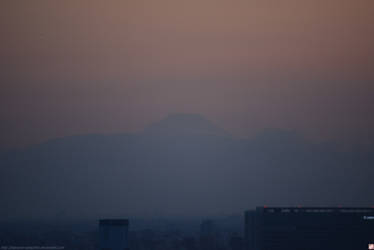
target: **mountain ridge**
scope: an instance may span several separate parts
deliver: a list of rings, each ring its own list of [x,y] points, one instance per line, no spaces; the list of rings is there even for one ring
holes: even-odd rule
[[[84,135],[52,140],[45,144],[0,156],[0,204],[6,204],[0,207],[0,215],[4,217],[11,216],[55,216],[56,211],[69,210],[72,216],[95,216],[99,214],[107,216],[123,213],[137,215],[148,214],[152,211],[159,213],[183,213],[192,215],[228,213],[241,211],[259,204],[278,205],[284,204],[371,205],[372,201],[370,194],[372,190],[371,180],[374,175],[372,154],[342,153],[319,147],[304,140],[299,140],[297,134],[275,130],[265,136],[248,139],[238,139],[210,133],[200,133],[212,128],[209,122],[207,127],[198,125],[199,133],[183,135],[171,133],[153,135],[145,133],[133,134]],[[195,117],[192,121],[201,120]]]
[[[192,113],[174,113],[167,116],[159,121],[153,123],[145,128],[142,133],[146,135],[172,136],[185,135],[199,135],[199,134],[228,136],[229,133],[216,125],[201,115]]]

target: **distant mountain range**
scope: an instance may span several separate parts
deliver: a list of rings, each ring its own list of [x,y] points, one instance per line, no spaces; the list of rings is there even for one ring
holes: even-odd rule
[[[267,130],[253,138],[247,139],[234,138],[228,133],[200,115],[192,114],[176,114],[168,117],[147,127],[144,131],[136,134],[112,134],[108,135],[92,134],[66,137],[52,140],[20,150],[0,154],[0,217],[4,219],[11,218],[63,218],[109,216],[149,216],[210,215],[240,213],[245,209],[258,205],[370,205],[374,204],[372,180],[374,176],[374,151],[362,152],[340,152],[324,146],[312,144],[296,133],[282,130]]]
[[[164,119],[149,126],[143,132],[144,135],[163,136],[176,136],[187,135],[185,136],[194,135],[206,135],[227,136],[229,135],[226,131],[206,119],[202,115],[196,114],[173,114],[168,116]]]

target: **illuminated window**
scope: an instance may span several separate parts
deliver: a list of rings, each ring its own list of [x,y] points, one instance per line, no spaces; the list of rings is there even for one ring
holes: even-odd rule
[[[368,249],[374,249],[374,244],[368,244]]]

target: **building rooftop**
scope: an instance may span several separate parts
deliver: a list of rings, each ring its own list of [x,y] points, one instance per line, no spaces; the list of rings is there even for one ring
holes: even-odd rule
[[[258,207],[257,206],[256,211],[260,211],[264,213],[374,213],[374,208],[372,207],[300,207],[302,206],[294,207],[269,207],[265,206],[263,207]],[[249,210],[249,212],[251,211],[255,211],[253,210]]]
[[[120,226],[127,225],[129,224],[129,220],[127,219],[101,219],[99,222],[100,227],[101,225],[105,225]]]

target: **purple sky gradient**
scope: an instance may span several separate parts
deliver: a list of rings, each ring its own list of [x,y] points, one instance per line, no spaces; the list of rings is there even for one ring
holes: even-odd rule
[[[336,140],[344,144],[355,143],[365,144],[374,142],[374,0],[317,0],[311,1],[289,0],[201,0],[181,1],[177,0],[71,1],[23,1],[5,0],[0,2],[0,121],[0,148],[29,145],[55,137],[84,133],[101,133],[137,131],[171,113],[185,112],[202,114],[233,134],[239,136],[250,136],[265,128],[285,128],[299,131],[314,140]]]

